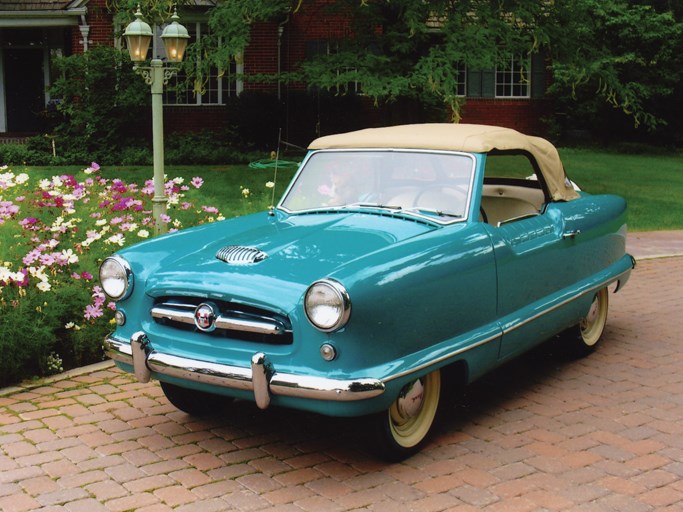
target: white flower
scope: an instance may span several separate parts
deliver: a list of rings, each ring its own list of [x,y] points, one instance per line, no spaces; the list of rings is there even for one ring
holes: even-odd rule
[[[96,226],[102,226],[107,224],[107,219],[100,219],[96,221]]]
[[[73,329],[75,326],[74,322],[69,322],[63,326],[65,327],[63,328],[68,329]]]
[[[121,246],[125,245],[124,244],[125,239],[124,236],[120,233],[118,233],[111,236],[107,239],[106,238],[105,243],[109,244],[113,244]]]
[[[145,230],[146,229],[142,229],[137,232],[137,236],[141,238],[148,238],[150,235],[149,231]]]
[[[67,250],[62,250],[61,252],[68,264],[78,263],[77,262],[79,261],[78,255],[74,254],[72,249],[65,249]]]
[[[274,188],[275,184],[274,182],[270,181],[269,181],[265,184],[266,188]]]
[[[25,173],[20,173],[22,174],[17,175],[15,179],[15,182],[18,184],[22,184],[28,181],[29,179],[29,175]]]
[[[51,285],[46,281],[42,281],[35,286],[41,291],[46,292],[50,290],[51,289]]]

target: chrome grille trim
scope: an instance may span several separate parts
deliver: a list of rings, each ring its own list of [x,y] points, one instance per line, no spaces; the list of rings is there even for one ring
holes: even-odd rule
[[[216,329],[239,331],[257,334],[270,335],[281,335],[291,332],[284,323],[272,318],[240,312],[224,312],[219,315],[215,322]],[[163,303],[155,306],[151,309],[151,315],[153,318],[166,320],[191,325],[195,325],[194,316],[195,306],[191,304],[173,303]]]
[[[267,254],[259,249],[253,247],[237,246],[226,246],[218,250],[216,254],[216,258],[229,264],[238,265],[247,265],[260,262],[267,258]]]

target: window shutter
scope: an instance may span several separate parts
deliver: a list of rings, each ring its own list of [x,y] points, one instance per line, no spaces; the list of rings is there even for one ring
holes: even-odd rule
[[[545,94],[546,61],[544,53],[533,53],[531,60],[531,98],[542,98]]]
[[[495,70],[491,69],[482,71],[482,97],[487,98],[495,98]]]
[[[467,70],[467,96],[475,98],[493,98],[495,93],[495,70]]]

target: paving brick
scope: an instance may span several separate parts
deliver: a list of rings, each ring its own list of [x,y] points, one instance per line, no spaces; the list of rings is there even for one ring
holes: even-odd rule
[[[73,501],[69,503],[65,504],[65,509],[70,512],[106,512],[109,510],[105,506],[98,501],[94,499],[90,498],[85,498],[85,499]]]
[[[4,512],[21,512],[34,510],[40,508],[40,503],[33,498],[25,494],[12,495],[0,498],[0,509]]]
[[[173,508],[182,505],[195,502],[197,500],[197,496],[187,489],[179,485],[165,487],[154,491],[154,495],[160,499],[164,503]]]

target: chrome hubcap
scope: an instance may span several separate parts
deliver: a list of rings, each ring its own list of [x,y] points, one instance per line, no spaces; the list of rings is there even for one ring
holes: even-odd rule
[[[424,386],[421,380],[419,379],[404,387],[399,396],[397,402],[397,408],[400,415],[405,421],[418,415],[422,407],[424,396]]]
[[[599,311],[599,301],[597,297],[596,297],[591,305],[590,309],[585,319],[586,325],[592,325],[597,320]]]

